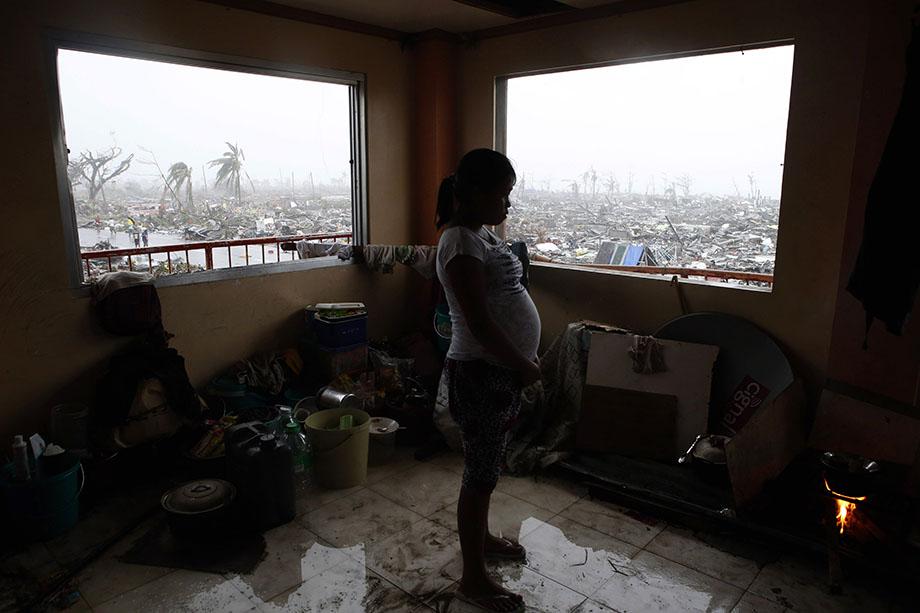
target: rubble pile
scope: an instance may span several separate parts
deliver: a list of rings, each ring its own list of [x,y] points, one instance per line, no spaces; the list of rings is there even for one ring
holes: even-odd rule
[[[773,273],[779,212],[779,201],[761,197],[749,198],[703,194],[690,196],[633,194],[582,194],[529,190],[512,194],[512,206],[507,223],[507,238],[526,241],[530,250],[564,263],[593,263],[603,243],[613,241],[644,245],[649,248],[659,266],[769,273]]]

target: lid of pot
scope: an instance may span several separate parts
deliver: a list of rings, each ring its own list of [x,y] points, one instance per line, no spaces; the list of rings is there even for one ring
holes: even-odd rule
[[[161,501],[163,508],[169,512],[187,514],[195,514],[213,511],[230,504],[236,496],[236,488],[232,483],[218,479],[204,479],[189,482],[181,485],[167,492],[163,497]]]
[[[372,417],[370,420],[370,434],[386,434],[397,431],[399,427],[399,423],[392,419],[384,417]]]

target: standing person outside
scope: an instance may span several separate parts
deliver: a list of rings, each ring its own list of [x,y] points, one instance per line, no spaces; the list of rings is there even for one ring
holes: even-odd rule
[[[141,233],[141,237],[143,244],[144,247],[148,247],[149,243],[148,231],[145,227]]]
[[[436,226],[444,229],[438,244],[437,273],[450,307],[452,336],[445,364],[451,414],[461,429],[464,458],[464,471],[457,512],[464,571],[456,598],[483,611],[510,613],[525,610],[522,597],[509,591],[489,576],[486,567],[486,558],[524,560],[526,552],[520,544],[488,533],[489,501],[501,471],[509,426],[519,412],[521,389],[541,379],[537,351],[540,335],[539,312],[521,282],[523,266],[504,241],[487,228],[504,222],[510,204],[508,198],[517,178],[512,165],[504,155],[489,149],[476,149],[463,156],[454,174],[444,179],[439,189]]]

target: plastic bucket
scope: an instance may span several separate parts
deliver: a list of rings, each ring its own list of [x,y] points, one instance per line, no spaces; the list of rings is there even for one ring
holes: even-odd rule
[[[368,464],[374,466],[384,464],[392,457],[395,451],[396,437],[399,425],[395,420],[383,417],[375,417],[371,419],[370,429],[369,452],[369,457]]]
[[[75,457],[73,465],[61,472],[52,476],[41,478],[35,478],[26,482],[18,482],[13,479],[13,464],[7,464],[0,472],[0,488],[10,524],[10,534],[25,541],[44,540],[63,534],[77,523],[79,512],[79,498],[85,479],[80,462]]]
[[[318,484],[328,489],[343,489],[363,484],[366,480],[368,459],[369,430],[370,416],[360,409],[339,408],[319,411],[310,415],[305,422],[313,449],[314,459],[314,475]],[[344,415],[351,415],[353,419],[353,427],[345,430],[338,430],[340,418]]]

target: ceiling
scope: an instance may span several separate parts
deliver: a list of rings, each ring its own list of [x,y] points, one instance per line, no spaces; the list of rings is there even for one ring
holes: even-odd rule
[[[514,23],[520,20],[469,5],[457,0],[271,0],[275,3],[409,33],[438,29],[456,33],[461,33]],[[586,8],[615,3],[621,0],[559,0],[565,4],[577,8]]]

